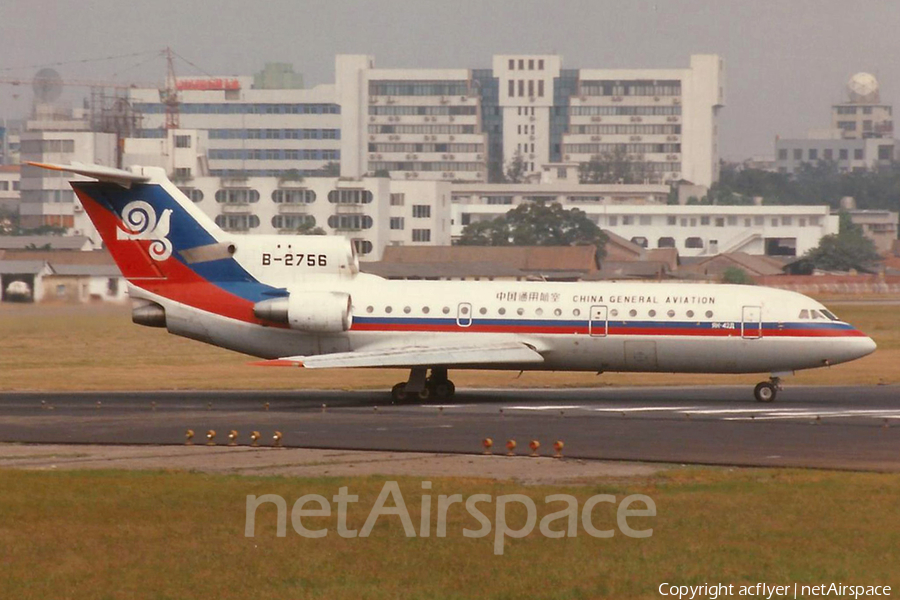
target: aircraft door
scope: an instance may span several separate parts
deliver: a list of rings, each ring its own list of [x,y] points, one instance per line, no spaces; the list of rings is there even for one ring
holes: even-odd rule
[[[761,307],[757,306],[743,306],[741,329],[743,339],[758,339],[762,337],[761,311]]]
[[[606,337],[608,330],[608,307],[604,306],[591,306],[590,311],[589,330],[589,334],[594,337]]]
[[[472,307],[470,303],[464,302],[458,304],[457,321],[457,325],[461,327],[469,327],[472,323]]]

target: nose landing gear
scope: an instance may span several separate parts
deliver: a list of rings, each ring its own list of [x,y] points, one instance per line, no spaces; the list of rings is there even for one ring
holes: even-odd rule
[[[394,403],[401,403],[410,401],[445,400],[451,399],[455,394],[455,385],[448,378],[447,368],[431,368],[431,377],[427,377],[427,368],[412,368],[408,382],[397,383],[392,389],[391,394]]]

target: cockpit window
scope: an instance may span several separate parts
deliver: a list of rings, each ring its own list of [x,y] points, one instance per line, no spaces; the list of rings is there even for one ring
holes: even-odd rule
[[[834,314],[826,309],[820,309],[820,311],[824,316],[833,321],[839,321],[839,318]]]
[[[802,310],[801,310],[799,315],[799,319],[809,319],[809,311],[808,309],[804,309]]]
[[[820,319],[825,318],[816,310],[812,310],[810,311],[811,315],[811,319]]]

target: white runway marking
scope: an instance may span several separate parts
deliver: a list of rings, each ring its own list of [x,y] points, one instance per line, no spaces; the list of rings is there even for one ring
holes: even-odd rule
[[[502,407],[506,410],[531,410],[536,411],[559,410],[568,410],[581,409],[586,408],[582,405],[552,405],[544,406],[538,405],[540,406],[512,406]]]
[[[783,408],[767,408],[763,409],[759,408],[754,408],[752,409],[747,408],[743,409],[716,409],[700,410],[684,411],[693,414],[707,414],[711,415],[720,414],[758,413],[768,414],[777,413],[780,411],[792,411],[797,409]]]
[[[670,411],[674,412],[692,410],[700,408],[696,406],[687,406],[675,407],[668,406],[664,407],[630,407],[608,408],[596,408],[590,409],[595,412],[653,412]]]

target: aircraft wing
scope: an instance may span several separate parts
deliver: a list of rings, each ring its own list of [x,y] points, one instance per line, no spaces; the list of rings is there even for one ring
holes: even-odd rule
[[[311,368],[395,367],[475,365],[510,364],[541,364],[544,359],[534,348],[522,342],[505,342],[490,344],[406,345],[351,352],[338,353],[310,356],[297,356],[259,362],[254,364],[266,366],[291,366]]]

